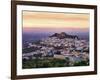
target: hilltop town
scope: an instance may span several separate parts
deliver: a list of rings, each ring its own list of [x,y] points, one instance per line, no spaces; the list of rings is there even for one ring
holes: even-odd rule
[[[36,68],[39,61],[38,60],[42,61],[44,60],[48,60],[46,61],[50,62],[50,60],[54,59],[54,60],[58,59],[59,60],[64,60],[65,62],[64,61],[64,66],[61,67],[68,66],[85,66],[89,65],[89,42],[87,40],[83,40],[79,39],[80,38],[76,35],[71,35],[64,33],[66,32],[62,32],[60,33],[56,33],[44,39],[40,39],[42,40],[35,42],[31,42],[27,44],[29,45],[25,48],[23,48],[23,50],[22,57],[24,66],[27,62],[28,61],[37,60],[38,62],[36,62],[36,66],[35,66]],[[42,64],[41,62],[40,64]],[[37,66],[39,67],[39,65]],[[47,67],[49,67],[48,65]],[[42,66],[43,68],[43,65]],[[25,66],[24,67],[25,69]]]

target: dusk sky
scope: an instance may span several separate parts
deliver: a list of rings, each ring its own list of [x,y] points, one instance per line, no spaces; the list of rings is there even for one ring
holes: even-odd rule
[[[83,31],[81,30],[85,31],[89,29],[89,14],[85,14],[69,13],[60,13],[44,12],[37,12],[27,11],[23,11],[22,16],[23,14],[23,29],[26,31],[32,31],[30,30],[39,31],[43,31],[41,30],[46,31],[51,31],[49,30],[54,31],[61,31],[70,30]]]

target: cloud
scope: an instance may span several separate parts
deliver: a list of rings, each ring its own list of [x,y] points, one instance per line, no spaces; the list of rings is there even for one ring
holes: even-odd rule
[[[45,12],[37,12],[23,11],[23,27],[27,27],[38,28],[48,28],[46,27],[51,28],[88,28],[89,26],[89,14],[84,14],[70,13],[59,13]]]

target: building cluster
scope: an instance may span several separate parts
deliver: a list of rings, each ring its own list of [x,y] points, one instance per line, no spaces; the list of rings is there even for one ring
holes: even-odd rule
[[[85,61],[89,60],[89,42],[85,40],[74,39],[70,38],[66,38],[60,39],[56,37],[49,37],[45,39],[43,39],[38,43],[40,44],[30,43],[29,44],[28,48],[33,48],[34,50],[34,51],[26,53],[23,53],[22,56],[23,56],[22,58],[27,60],[31,59],[35,59],[40,58],[38,59],[51,58],[63,59],[67,59],[69,60],[71,65],[75,64],[74,63],[74,62]]]

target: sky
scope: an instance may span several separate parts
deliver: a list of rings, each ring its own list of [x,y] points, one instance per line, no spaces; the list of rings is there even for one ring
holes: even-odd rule
[[[62,13],[46,12],[38,12],[28,11],[24,11],[22,12],[23,20],[23,29],[25,29],[27,31],[35,30],[36,31],[42,31],[40,30],[47,31],[51,31],[49,30],[55,31],[59,31],[70,30],[74,30],[78,31],[76,30],[82,31],[82,30],[84,31],[88,29],[89,27],[89,14],[71,13]]]

